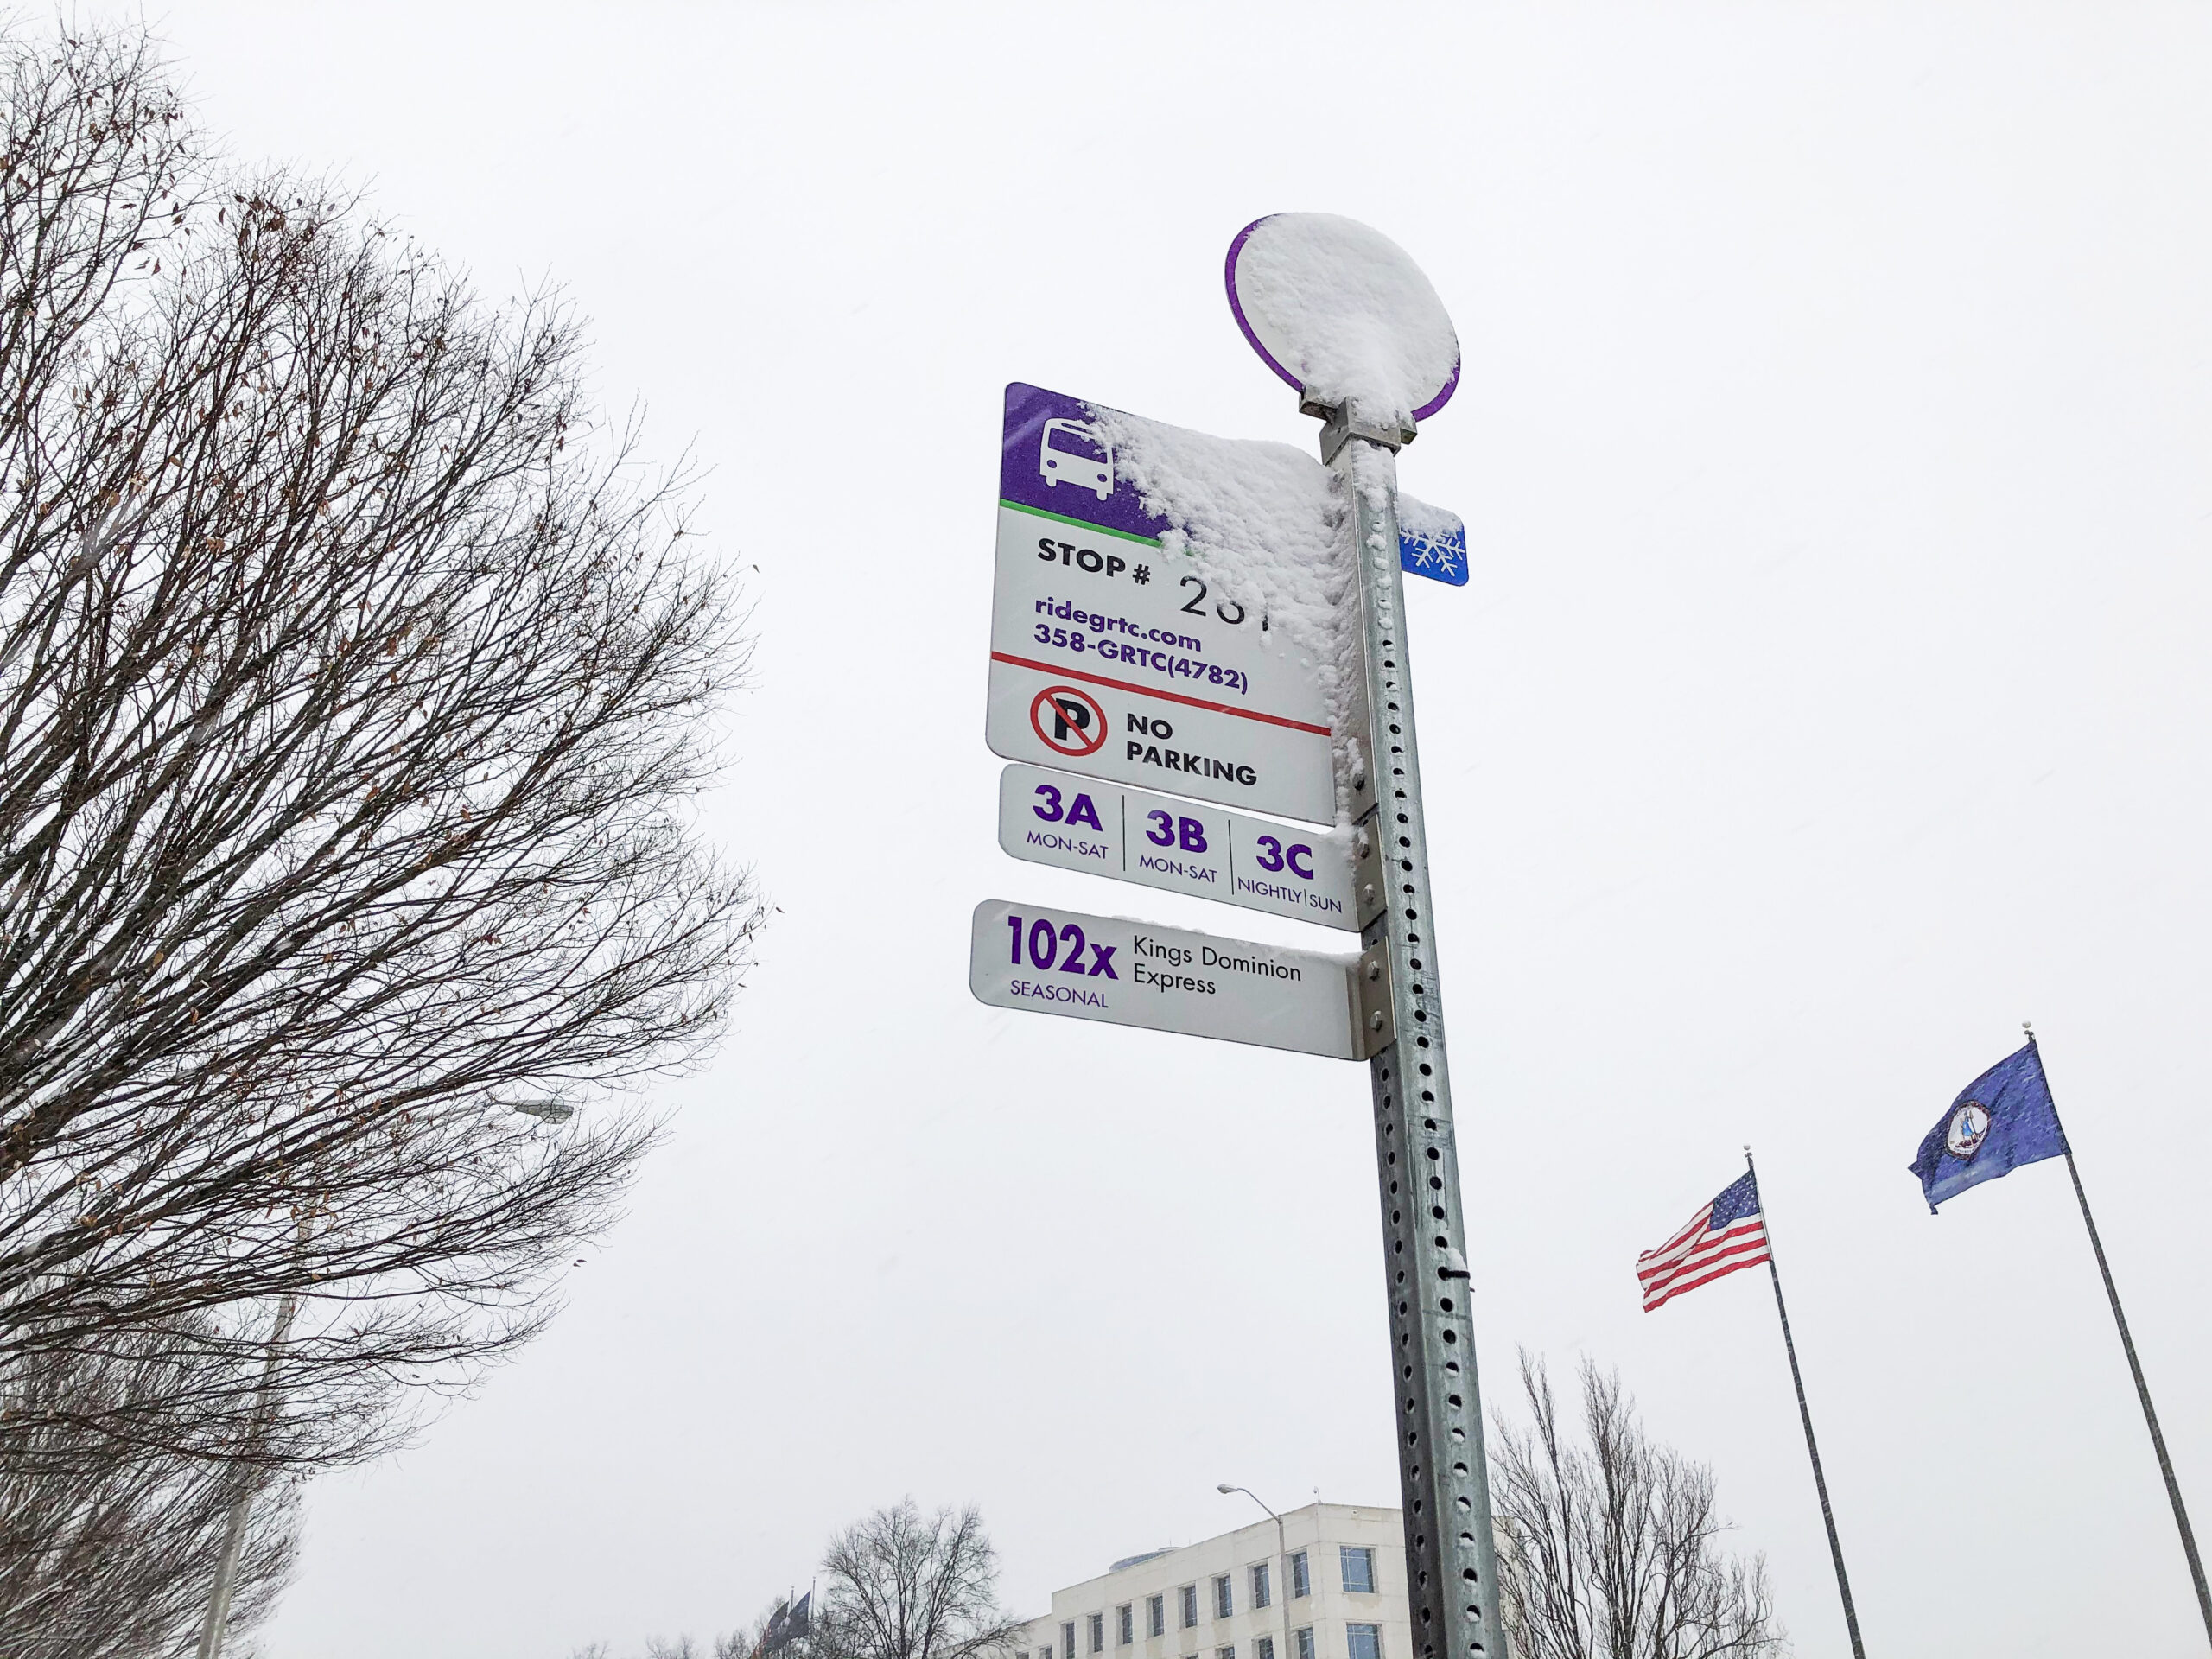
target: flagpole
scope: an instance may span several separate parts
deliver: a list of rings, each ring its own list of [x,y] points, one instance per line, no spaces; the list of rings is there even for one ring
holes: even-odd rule
[[[1766,1232],[1767,1255],[1779,1317],[1826,1532],[1847,1622],[1853,1659],[1866,1659],[1853,1601],[1810,1415],[1782,1289],[1764,1197],[1758,1195],[1763,1230]],[[1756,1168],[1750,1147],[1743,1150],[1757,1191]]]
[[[2079,1173],[2061,1121],[2060,1133],[2065,1161],[2136,1389],[2176,1521],[2208,1636],[2212,1642],[2212,1596],[2175,1472]],[[2031,1047],[2036,1050],[2038,1070],[2042,1069],[2040,1052],[2031,1026],[2024,1025]],[[2055,1098],[2045,1071],[2043,1080],[2056,1118]]]

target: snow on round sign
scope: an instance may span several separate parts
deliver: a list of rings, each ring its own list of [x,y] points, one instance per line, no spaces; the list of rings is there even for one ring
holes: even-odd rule
[[[1390,240],[1358,221],[1327,213],[1280,213],[1263,218],[1241,230],[1229,250],[1225,274],[1230,302],[1243,335],[1268,365],[1313,403],[1331,407],[1354,401],[1375,419],[1418,422],[1440,410],[1455,390],[1461,360],[1455,329],[1434,289],[1408,255]]]

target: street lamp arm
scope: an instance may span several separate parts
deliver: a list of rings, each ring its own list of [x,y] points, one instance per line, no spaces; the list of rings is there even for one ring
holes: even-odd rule
[[[1271,1596],[1278,1609],[1282,1644],[1274,1659],[1296,1659],[1290,1649],[1291,1630],[1288,1604],[1291,1574],[1284,1518],[1248,1488],[1223,1482],[1217,1489],[1223,1495],[1242,1492],[1272,1517],[1278,1534],[1277,1582],[1272,1586]]]
[[[1240,1492],[1250,1498],[1280,1524],[1281,1516],[1248,1488],[1227,1484],[1219,1484],[1217,1489],[1221,1494],[1225,1495]]]

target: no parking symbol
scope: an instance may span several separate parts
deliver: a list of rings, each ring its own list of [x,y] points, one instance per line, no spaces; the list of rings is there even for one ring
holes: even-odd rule
[[[1053,685],[1039,691],[1030,705],[1029,721],[1038,738],[1057,754],[1069,758],[1083,758],[1095,753],[1103,746],[1108,732],[1108,721],[1102,705],[1088,693],[1068,685]]]

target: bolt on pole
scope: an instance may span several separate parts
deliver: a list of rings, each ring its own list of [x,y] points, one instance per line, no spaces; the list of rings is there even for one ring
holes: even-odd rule
[[[1370,1058],[1389,1305],[1414,1659],[1505,1659],[1469,1298],[1470,1293],[1407,645],[1396,508],[1395,452],[1412,429],[1364,423],[1357,408],[1323,411],[1322,459],[1338,473],[1353,515],[1365,696],[1351,722],[1357,743],[1350,778],[1364,874],[1379,881],[1382,909],[1362,933],[1362,945],[1387,963],[1390,1040]]]

